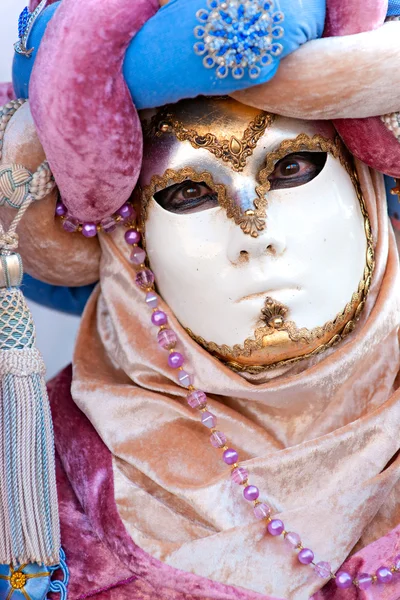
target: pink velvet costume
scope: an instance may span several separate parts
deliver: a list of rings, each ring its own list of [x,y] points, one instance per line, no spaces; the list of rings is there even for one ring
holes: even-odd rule
[[[243,584],[237,584],[237,577],[206,577],[165,563],[135,544],[128,530],[126,513],[121,508],[121,473],[135,489],[157,491],[165,508],[175,509],[174,487],[156,461],[157,448],[149,450],[152,439],[147,431],[124,429],[124,420],[143,411],[149,423],[156,416],[151,404],[159,405],[165,422],[155,431],[159,445],[171,435],[171,453],[182,450],[205,474],[199,485],[230,495],[226,482],[228,469],[209,462],[210,449],[196,462],[205,440],[184,443],[197,428],[185,402],[185,391],[176,384],[154,339],[150,339],[141,293],[135,286],[120,230],[109,236],[102,234],[83,248],[81,237],[68,235],[53,218],[55,193],[32,209],[32,223],[20,229],[21,240],[29,229],[28,240],[21,253],[32,274],[51,283],[75,285],[101,280],[85,312],[72,365],[49,384],[57,457],[57,481],[62,539],[70,574],[68,599],[153,600],[292,600],[390,600],[400,599],[400,573],[396,571],[390,584],[338,589],[332,580],[321,589],[314,575],[297,575],[298,565],[285,558],[281,550],[274,551],[274,539],[264,546],[263,524],[246,522],[231,533],[215,528],[209,541],[217,563],[225,555],[237,556],[236,573],[243,571]],[[399,270],[397,248],[387,217],[382,176],[365,165],[399,178],[400,143],[379,116],[399,109],[389,92],[386,107],[369,107],[362,113],[367,93],[349,102],[345,93],[338,99],[334,91],[330,102],[312,93],[290,108],[291,74],[301,72],[302,56],[310,52],[309,44],[321,44],[321,53],[329,52],[323,38],[307,44],[283,62],[277,76],[271,82],[233,95],[240,101],[277,114],[332,120],[353,154],[365,163],[357,166],[374,233],[376,268],[365,310],[356,329],[342,345],[306,363],[267,376],[263,381],[246,380],[198,347],[170,313],[169,318],[194,369],[198,369],[198,386],[210,395],[210,406],[223,421],[230,438],[241,447],[251,470],[268,481],[283,520],[294,520],[301,535],[311,519],[315,524],[308,532],[322,557],[354,577],[361,573],[374,573],[383,565],[391,565],[400,552],[399,497],[400,486],[399,437],[400,414],[399,377]],[[120,72],[127,42],[159,7],[155,1],[140,0],[140,10],[130,11],[131,0],[119,2],[124,25],[113,23],[114,3],[105,3],[89,17],[98,21],[91,47],[97,61],[110,61],[110,53],[102,50],[111,39],[117,49],[107,69],[93,72],[93,54],[86,54],[85,22],[79,0],[64,0],[41,45],[31,83],[29,103],[36,131],[28,131],[30,116],[24,108],[12,118],[4,143],[3,162],[25,164],[33,171],[44,157],[48,159],[64,204],[79,221],[97,221],[115,212],[130,195],[139,175],[142,146],[139,120]],[[351,70],[353,34],[372,35],[379,32],[386,15],[387,2],[371,2],[369,8],[356,2],[350,13],[341,3],[329,2],[325,37],[346,35],[340,48]],[[245,574],[252,564],[248,554],[237,551],[237,539],[248,545],[253,535],[257,541],[257,568],[262,568],[263,547],[270,575],[267,594],[249,590]],[[38,244],[41,216],[50,213],[48,243]],[[343,89],[348,73],[330,73],[333,89]],[[68,36],[73,40],[76,54],[66,55],[57,41]],[[63,250],[64,263],[51,261],[51,243]],[[79,87],[90,76],[94,93],[84,99]],[[313,498],[330,480],[338,483],[313,505]],[[3,102],[13,97],[10,86],[2,88]],[[340,510],[349,533],[340,532]],[[36,260],[29,262],[30,248],[35,247]],[[147,465],[140,452],[143,447],[150,457]],[[135,474],[141,460],[143,480]],[[243,424],[248,437],[238,435]],[[86,10],[99,3],[88,0]],[[285,470],[290,486],[280,475]],[[329,540],[323,539],[325,523]],[[104,136],[105,122],[111,135]],[[371,130],[377,142],[370,144]],[[83,265],[77,277],[76,264]],[[288,590],[277,596],[275,590]]]

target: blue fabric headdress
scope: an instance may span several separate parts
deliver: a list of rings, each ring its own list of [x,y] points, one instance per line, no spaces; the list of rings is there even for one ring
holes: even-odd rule
[[[124,75],[134,103],[137,109],[151,108],[198,95],[215,95],[228,94],[271,79],[277,71],[280,60],[308,41],[322,35],[325,18],[325,0],[226,0],[171,0],[146,23],[129,45],[124,65]],[[30,59],[20,53],[15,56],[13,72],[14,89],[17,97],[25,98],[29,97],[29,82],[36,55],[47,25],[61,3],[57,2],[40,11],[31,27],[28,46],[31,51]]]

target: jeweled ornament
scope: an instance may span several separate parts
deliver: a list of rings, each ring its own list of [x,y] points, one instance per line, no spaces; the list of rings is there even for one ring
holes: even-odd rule
[[[225,2],[218,0],[208,0],[209,10],[201,9],[195,14],[200,24],[193,30],[198,41],[194,46],[195,53],[203,57],[203,65],[207,68],[216,68],[216,76],[221,79],[225,78],[230,74],[236,79],[242,79],[248,71],[250,79],[256,79],[260,76],[262,67],[270,65],[272,61],[282,53],[283,46],[275,40],[282,38],[285,32],[281,24],[284,19],[283,13],[275,10],[273,0],[264,1],[248,0],[244,2],[237,0],[232,0]]]
[[[28,48],[27,45],[28,39],[34,23],[47,4],[47,0],[42,0],[31,14],[28,7],[24,8],[19,17],[18,24],[18,31],[19,41],[14,44],[15,52],[29,58],[31,57],[34,48]]]

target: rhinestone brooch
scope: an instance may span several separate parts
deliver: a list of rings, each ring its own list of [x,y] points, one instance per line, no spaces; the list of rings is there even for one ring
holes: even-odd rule
[[[34,48],[28,49],[27,46],[28,39],[32,28],[35,21],[39,15],[44,9],[47,3],[47,0],[41,0],[41,1],[35,10],[31,13],[27,7],[24,8],[19,17],[18,24],[18,32],[19,40],[14,45],[15,52],[24,56],[30,58]]]
[[[284,30],[281,24],[284,20],[284,16],[282,12],[275,9],[273,0],[207,0],[208,9],[201,9],[195,14],[200,24],[193,31],[197,41],[194,46],[195,53],[200,56],[204,56],[203,65],[210,69],[216,67],[216,76],[221,79],[225,78],[231,73],[235,79],[242,79],[248,71],[250,79],[256,79],[260,76],[262,67],[270,65],[272,61],[282,53],[283,47],[277,40],[283,37]]]

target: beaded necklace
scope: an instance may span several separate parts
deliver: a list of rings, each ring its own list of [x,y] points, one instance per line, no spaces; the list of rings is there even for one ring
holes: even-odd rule
[[[110,231],[114,230],[118,221],[122,220],[128,228],[124,236],[127,244],[132,248],[130,260],[137,269],[135,281],[137,286],[145,292],[145,301],[151,312],[151,323],[158,328],[157,341],[160,347],[169,353],[167,361],[170,368],[176,370],[179,383],[188,390],[187,403],[191,408],[200,412],[202,424],[211,431],[210,442],[213,447],[222,451],[222,461],[231,468],[231,479],[237,486],[242,486],[244,499],[252,505],[255,518],[265,522],[268,534],[277,538],[281,537],[289,548],[297,554],[297,559],[300,565],[310,566],[321,579],[334,580],[338,589],[347,589],[353,586],[365,591],[374,584],[386,584],[391,582],[395,574],[400,571],[400,554],[395,557],[391,565],[379,567],[375,573],[359,573],[354,579],[346,570],[333,573],[329,562],[323,561],[315,562],[314,551],[304,546],[298,533],[286,530],[284,523],[279,518],[274,518],[270,507],[260,500],[260,489],[250,483],[248,470],[240,465],[238,452],[228,445],[226,435],[217,428],[217,418],[208,410],[206,394],[193,385],[194,377],[184,369],[185,357],[175,349],[179,338],[169,326],[167,313],[159,309],[159,296],[154,292],[155,280],[154,274],[145,264],[147,257],[145,250],[140,246],[141,234],[136,224],[136,213],[131,204],[126,203],[120,210]],[[56,212],[60,216],[65,214],[63,204]],[[82,228],[78,228],[87,237],[93,237]]]

